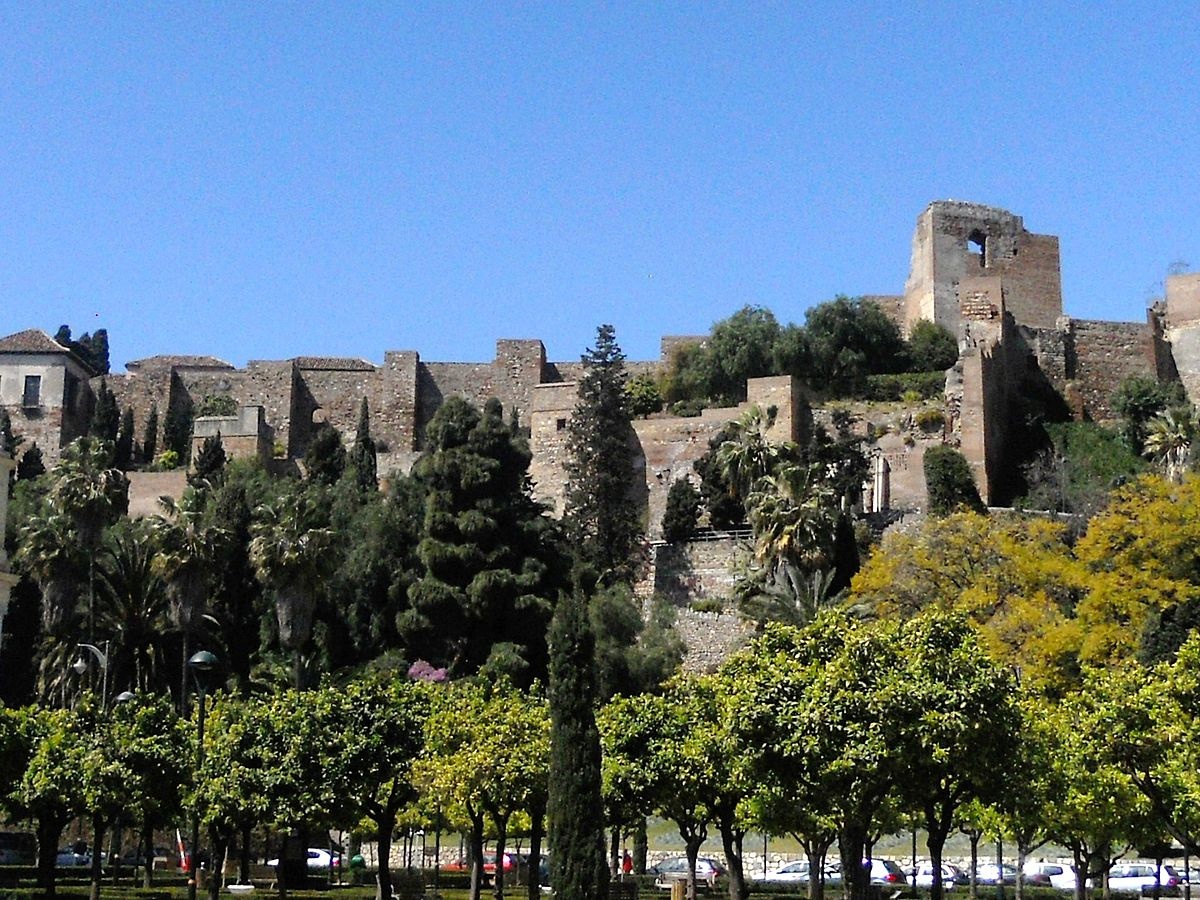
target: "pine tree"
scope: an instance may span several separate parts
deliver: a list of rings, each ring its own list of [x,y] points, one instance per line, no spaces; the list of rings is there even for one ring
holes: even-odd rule
[[[159,416],[156,404],[153,403],[146,421],[143,440],[142,453],[143,458],[146,463],[153,463],[157,448]]]
[[[606,900],[609,882],[604,849],[604,820],[601,796],[601,752],[594,714],[594,639],[589,621],[587,593],[578,588],[561,596],[551,624],[549,690],[551,721],[551,747],[548,822],[554,848],[551,881],[559,900]]]
[[[369,408],[367,398],[363,396],[354,445],[349,454],[349,466],[353,472],[356,483],[364,493],[378,490],[376,445],[370,433]]]
[[[219,485],[222,481],[227,457],[221,438],[220,431],[216,434],[208,437],[204,441],[193,463],[193,471],[188,474],[187,479],[189,484],[195,488],[199,488]]]
[[[133,453],[134,431],[133,411],[131,407],[126,407],[123,412],[117,434],[114,452],[114,465],[123,471],[127,471],[131,468]]]
[[[572,542],[583,560],[600,572],[605,582],[633,580],[637,565],[637,551],[642,538],[637,507],[632,495],[633,463],[630,418],[627,406],[625,358],[618,345],[612,325],[598,327],[596,345],[581,357],[585,370],[579,382],[579,401],[569,424],[567,474],[564,520]]]
[[[42,453],[37,444],[33,443],[20,458],[16,471],[18,481],[31,481],[39,477],[46,472]]]
[[[90,435],[105,441],[116,442],[120,425],[120,418],[121,414],[114,394],[107,388],[106,379],[102,379],[96,394],[96,403],[90,430]]]

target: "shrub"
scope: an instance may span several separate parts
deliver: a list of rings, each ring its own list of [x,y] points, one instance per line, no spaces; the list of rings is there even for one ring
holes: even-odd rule
[[[686,542],[692,537],[698,521],[701,504],[701,497],[699,492],[686,477],[673,482],[668,492],[665,511],[662,522],[663,538],[670,543]]]
[[[180,464],[180,457],[177,451],[171,449],[167,449],[157,456],[154,462],[153,468],[158,471],[166,471],[176,469]]]
[[[926,432],[931,432],[939,430],[943,428],[945,420],[943,410],[939,408],[926,408],[917,413],[914,420],[917,427]]]
[[[852,396],[857,399],[881,402],[904,400],[907,404],[921,400],[940,398],[944,392],[945,380],[944,371],[930,372],[873,375],[866,378]]]
[[[968,462],[960,451],[952,447],[942,445],[928,449],[924,456],[924,471],[929,499],[930,512],[935,515],[943,516],[964,507],[977,512],[986,512],[979,494]]]
[[[237,414],[238,410],[237,402],[230,395],[206,395],[195,407],[195,417],[233,416]]]
[[[672,404],[671,409],[672,414],[679,417],[698,417],[708,405],[707,401],[702,399],[690,399],[688,400],[681,400]]]

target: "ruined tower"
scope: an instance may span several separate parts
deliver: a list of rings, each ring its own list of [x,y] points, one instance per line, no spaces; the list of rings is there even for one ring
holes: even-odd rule
[[[1025,229],[1021,217],[1001,209],[958,201],[938,201],[929,205],[918,218],[912,245],[911,265],[904,296],[904,329],[907,333],[920,318],[939,323],[961,339],[964,319],[985,319],[992,308],[997,318],[1002,309],[1011,314],[1016,323],[1053,329],[1062,312],[1059,242],[1057,236],[1032,234]]]

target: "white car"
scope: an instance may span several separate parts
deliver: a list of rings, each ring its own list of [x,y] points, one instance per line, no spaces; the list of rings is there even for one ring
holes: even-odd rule
[[[307,848],[307,869],[325,870],[332,868],[338,868],[341,864],[340,855],[333,856],[328,849],[316,848]],[[279,858],[267,860],[267,866],[279,866]]]
[[[1164,865],[1160,873],[1156,873],[1155,865],[1140,863],[1115,865],[1109,872],[1108,883],[1110,891],[1140,893],[1145,888],[1153,888],[1156,883],[1162,888],[1173,888],[1179,884],[1180,880],[1174,869],[1168,865]]]
[[[773,872],[759,876],[755,879],[760,882],[775,883],[808,884],[810,875],[810,868],[808,860],[799,860],[785,864]]]
[[[1073,867],[1056,863],[1042,862],[1026,862],[1023,868],[1023,874],[1026,879],[1032,876],[1044,876],[1054,888],[1061,890],[1075,890],[1075,875]]]
[[[965,874],[957,866],[947,863],[942,863],[941,868],[943,888],[947,890],[970,883]],[[911,884],[916,887],[931,888],[934,880],[934,866],[929,861],[918,865],[911,878]]]

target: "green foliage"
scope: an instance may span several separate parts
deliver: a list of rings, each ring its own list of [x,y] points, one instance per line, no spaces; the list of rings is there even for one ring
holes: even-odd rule
[[[160,471],[169,471],[178,468],[181,463],[181,459],[178,453],[174,450],[169,449],[164,451],[155,459],[152,469]]]
[[[0,453],[11,458],[16,458],[18,448],[24,439],[14,433],[10,417],[6,409],[0,408]]]
[[[1023,471],[1028,492],[1018,505],[1032,509],[1047,509],[1078,514],[1091,517],[1106,504],[1113,489],[1143,471],[1146,465],[1129,449],[1124,439],[1115,432],[1091,422],[1049,423],[1044,427],[1052,443]]]
[[[17,481],[31,481],[38,478],[46,472],[41,449],[34,443],[21,455],[16,471]]]
[[[1187,401],[1181,383],[1174,381],[1161,381],[1155,378],[1135,375],[1123,379],[1112,399],[1112,408],[1122,420],[1121,435],[1132,452],[1139,456],[1143,453],[1149,420],[1171,407],[1181,405]]]
[[[327,423],[321,423],[304,454],[305,477],[309,481],[320,485],[331,486],[337,483],[345,472],[346,464],[346,453],[340,431]]]
[[[914,424],[923,431],[930,432],[938,431],[943,429],[945,425],[945,412],[940,408],[927,408],[919,411],[914,418]]]
[[[968,462],[959,450],[945,445],[928,448],[924,456],[924,471],[931,513],[941,517],[961,508],[982,512],[984,508]]]
[[[604,818],[601,797],[601,763],[600,740],[595,720],[595,644],[589,620],[587,595],[579,587],[561,596],[551,624],[549,682],[550,737],[548,827],[554,838],[554,852],[551,857],[551,881],[556,896],[565,900],[603,900],[607,897],[609,877],[604,854]]]
[[[644,617],[641,606],[627,586],[617,585],[596,592],[590,599],[588,613],[594,639],[597,677],[597,694],[603,702],[615,696],[657,691],[662,683],[677,670],[684,653],[684,645],[674,628],[675,608],[659,597],[650,602]]]
[[[901,371],[904,367],[905,346],[896,325],[884,315],[877,305],[868,301],[840,296],[807,311],[805,325],[809,338],[815,377],[834,387],[845,389],[861,382],[867,375]]]
[[[596,346],[582,356],[584,372],[579,381],[579,400],[568,425],[564,525],[579,558],[596,569],[607,580],[631,580],[639,566],[641,534],[640,517],[633,496],[633,471],[629,412],[626,403],[626,370],[612,325],[600,325],[597,330]]]
[[[193,488],[212,487],[218,486],[222,480],[227,458],[219,432],[204,439],[193,463],[192,470],[187,476],[188,482]]]
[[[142,460],[152,462],[155,458],[157,449],[159,418],[157,404],[152,404],[145,424],[142,447]]]
[[[663,409],[664,401],[658,385],[654,378],[645,374],[640,374],[630,379],[626,386],[627,405],[631,415],[644,418]]]
[[[945,327],[923,319],[915,323],[909,335],[907,350],[911,371],[918,372],[944,371],[954,365],[958,358],[958,346],[955,337]]]
[[[98,329],[93,333],[84,333],[78,341],[72,340],[70,328],[66,324],[60,325],[54,336],[55,341],[70,350],[98,375],[107,375],[110,371],[108,337],[106,329]]]
[[[176,454],[177,464],[189,458],[192,430],[193,416],[191,404],[185,392],[181,390],[172,390],[171,401],[168,407],[163,427],[163,451],[172,451]]]
[[[701,495],[688,478],[684,477],[674,481],[668,491],[666,505],[662,522],[663,539],[670,543],[677,543],[689,541],[697,527],[701,505]]]
[[[92,437],[109,442],[115,442],[117,438],[120,424],[120,412],[115,396],[108,388],[105,379],[101,379],[100,385],[96,393],[96,403],[89,432]]]
[[[424,492],[424,532],[417,551],[423,571],[408,591],[409,608],[401,613],[398,626],[406,643],[436,665],[447,667],[455,677],[486,670],[524,684],[544,673],[546,662],[545,634],[560,565],[551,522],[531,497],[527,476],[530,454],[524,438],[505,422],[499,401],[489,399],[482,414],[463,399],[451,398],[437,411],[427,430],[428,451],[416,464],[412,474]]]
[[[944,395],[945,381],[945,373],[940,372],[927,372],[869,375],[848,395],[858,399],[879,402],[901,401],[908,402],[940,398]]]
[[[371,435],[368,400],[364,395],[361,404],[354,445],[348,456],[348,466],[355,483],[363,493],[378,490],[376,444]]]
[[[194,412],[194,417],[223,417],[236,416],[238,412],[238,405],[236,400],[227,394],[208,394],[203,397],[200,402],[195,405]]]
[[[134,434],[133,411],[131,407],[127,407],[123,412],[117,434],[114,450],[114,464],[116,468],[127,471],[131,468],[134,445]]]
[[[746,514],[744,502],[738,497],[727,476],[719,456],[720,448],[736,434],[731,425],[727,425],[710,440],[707,452],[693,464],[693,469],[700,478],[700,490],[703,506],[708,515],[710,526],[715,529],[725,529],[745,522]]]

